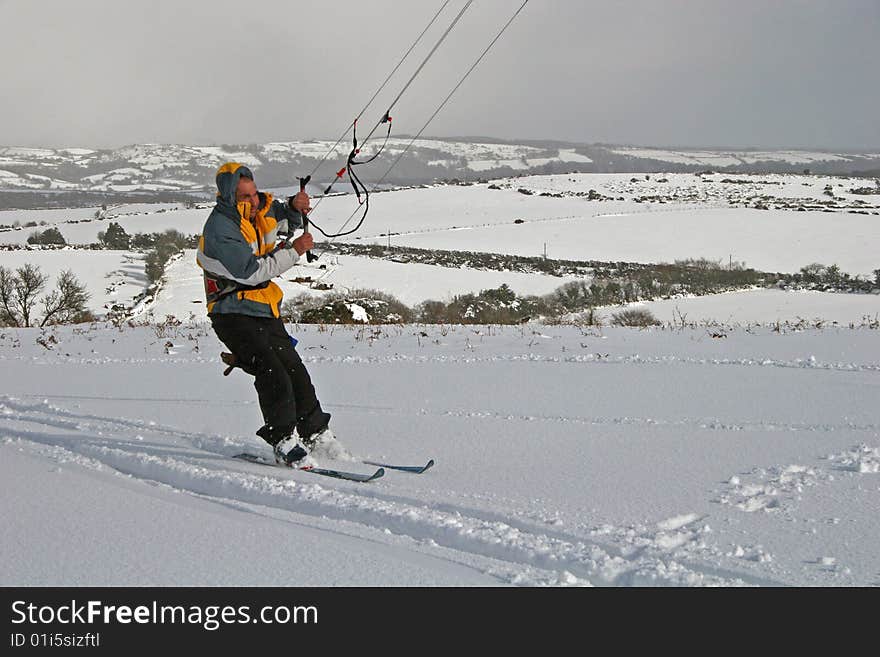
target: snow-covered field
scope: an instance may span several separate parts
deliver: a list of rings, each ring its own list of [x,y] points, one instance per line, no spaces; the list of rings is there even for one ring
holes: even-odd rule
[[[118,223],[128,234],[161,232],[172,229],[188,234],[200,234],[209,209],[186,209],[176,204],[127,204],[109,208],[100,219],[95,217],[96,209],[46,210],[7,210],[0,213],[0,225],[12,226],[17,221],[23,226],[18,229],[6,229],[0,233],[0,244],[26,245],[29,236],[36,231],[43,231],[50,227],[57,227],[68,244],[79,245],[97,243],[99,232],[105,232],[111,222]],[[38,221],[38,226],[27,227],[23,225]]]
[[[836,324],[840,326],[877,324],[880,320],[880,294],[854,294],[821,292],[808,290],[798,291],[785,291],[770,289],[756,289],[703,296],[686,297],[629,304],[628,307],[647,309],[661,322],[673,324],[690,323],[747,326],[751,324],[771,325],[777,322],[810,325]],[[601,308],[600,315],[607,320],[621,309],[614,307]]]
[[[858,215],[839,215],[833,223],[818,214],[744,209],[717,209],[695,208],[663,211],[619,212],[589,216],[561,216],[557,218],[536,218],[521,225],[507,227],[461,226],[441,232],[408,232],[393,238],[394,244],[419,248],[436,248],[455,251],[478,250],[527,256],[539,256],[545,243],[548,256],[555,259],[642,262],[667,262],[695,257],[725,262],[731,258],[763,271],[795,272],[809,263],[838,264],[843,271],[864,276],[877,267],[877,257],[864,247],[868,244],[880,244],[880,222],[877,218]],[[384,238],[376,237],[372,241],[381,244]]]
[[[323,254],[316,263],[295,266],[277,280],[287,299],[304,293],[312,296],[324,294],[310,288],[308,284],[292,282],[296,278],[310,278],[315,282],[331,285],[334,292],[345,292],[358,289],[375,289],[391,294],[408,305],[414,306],[427,299],[448,300],[461,292],[495,288],[505,283],[520,295],[548,294],[561,285],[576,278],[504,272],[457,269],[411,263],[404,264],[361,257]],[[192,312],[204,315],[204,288],[201,271],[195,264],[195,250],[187,250],[184,256],[169,266],[166,275],[169,282],[156,301],[147,308],[158,321],[169,315],[179,318],[188,318]]]
[[[811,263],[836,264],[851,275],[870,275],[879,265],[875,247],[880,241],[880,195],[856,195],[848,190],[864,186],[866,180],[812,176],[697,176],[686,174],[647,177],[618,174],[575,174],[564,176],[535,176],[499,181],[500,189],[489,189],[487,184],[404,190],[373,195],[371,211],[363,228],[347,240],[387,244],[389,231],[392,245],[537,256],[543,254],[560,259],[647,262],[703,257],[724,262],[732,259],[766,271],[794,272]],[[39,222],[57,226],[70,244],[93,243],[113,220],[130,234],[174,229],[187,234],[199,234],[209,210],[205,207],[189,209],[167,204],[148,210],[143,205],[111,207],[99,221],[75,210],[69,219],[59,211],[24,210],[0,212],[0,224]],[[357,206],[350,195],[325,198],[316,209],[314,219],[327,232],[339,229]],[[0,231],[0,243],[24,245],[33,229]],[[766,210],[754,209],[755,198],[768,198]],[[588,200],[589,190],[595,190],[607,200]],[[834,201],[824,192],[831,185]]]
[[[702,174],[570,174],[506,179],[490,184],[412,189],[374,195],[373,208],[365,227],[349,239],[356,242],[487,252],[583,260],[654,262],[703,257],[723,262],[732,259],[763,270],[791,272],[813,262],[836,264],[845,272],[870,278],[877,267],[876,244],[880,242],[880,205],[875,194],[857,194],[852,190],[870,187],[871,180],[834,176]],[[507,283],[519,294],[545,294],[571,279],[399,263],[346,256],[325,256],[313,267],[297,267],[281,282],[287,295],[315,292],[289,279],[308,276],[341,291],[359,287],[384,290],[412,306],[427,299],[442,299]],[[727,321],[740,324],[815,319],[846,324],[880,313],[880,297],[875,295],[799,294],[759,290],[695,299],[675,299],[644,304],[665,321],[686,315],[690,321]],[[209,205],[186,209],[178,204],[128,204],[99,209],[43,210],[9,210],[0,212],[0,244],[23,246],[31,232],[57,226],[70,244],[91,244],[115,220],[130,234],[174,229],[186,234],[200,233]],[[1,253],[2,264],[10,268],[32,261],[52,274],[71,266],[93,291],[92,310],[99,312],[113,303],[126,304],[143,292],[144,282],[135,261],[119,262],[120,254],[67,251],[14,251]],[[201,315],[201,275],[190,252],[170,267],[162,290],[151,309],[156,317]],[[339,228],[355,206],[350,195],[323,199],[313,218],[327,230]],[[474,159],[485,150],[499,156],[510,155],[503,147],[475,144],[456,154]],[[155,158],[153,150],[133,147],[130,157]],[[92,151],[63,151],[57,157],[93,157]],[[15,148],[6,155],[20,157],[24,151]],[[760,199],[768,209],[755,209],[755,199]],[[279,152],[287,152],[292,145],[281,143]],[[115,274],[131,269],[122,279]]]
[[[690,150],[667,150],[636,147],[615,149],[611,152],[631,157],[645,158],[680,164],[695,164],[709,166],[722,167],[773,161],[781,161],[793,164],[808,164],[818,162],[848,160],[846,155],[823,152],[793,151],[732,151],[728,152],[715,150],[710,151]]]
[[[268,453],[254,432],[261,422],[249,376],[221,377],[220,345],[205,324],[174,328],[60,328],[42,334],[36,329],[4,329],[0,335],[0,359],[5,374],[0,389],[0,519],[5,527],[0,545],[0,581],[7,585],[781,585],[880,585],[880,517],[876,512],[880,491],[880,334],[875,330],[733,330],[716,339],[706,330],[578,329],[570,326],[343,328],[292,327],[339,438],[359,458],[420,465],[433,456],[437,465],[421,475],[392,472],[367,485],[241,462],[229,457],[242,451]],[[339,468],[370,471],[363,463],[324,462]]]
[[[724,263],[731,259],[767,271],[793,272],[810,263],[836,264],[845,272],[870,278],[878,265],[876,244],[880,243],[880,209],[875,195],[856,195],[849,190],[865,186],[865,180],[816,176],[772,175],[753,176],[691,175],[574,174],[562,176],[534,176],[496,181],[494,185],[442,186],[375,194],[365,227],[349,239],[357,243],[388,244],[400,246],[537,256],[546,251],[550,258],[611,261],[658,262],[704,257]],[[506,283],[519,294],[545,294],[567,282],[567,278],[399,263],[357,257],[325,255],[315,266],[293,269],[281,284],[288,295],[314,291],[289,279],[307,276],[340,290],[372,287],[394,295],[411,306],[428,299],[444,300]],[[880,313],[880,296],[804,295],[751,291],[709,299],[676,299],[648,304],[664,322],[681,310],[691,321],[772,322],[806,318],[846,324]],[[96,218],[96,208],[69,210],[11,210],[0,212],[0,227],[37,222],[38,227],[0,230],[0,244],[23,246],[31,232],[55,225],[71,244],[90,244],[115,221],[130,234],[176,230],[186,234],[199,234],[210,207],[185,208],[176,204],[132,204],[109,207]],[[9,268],[30,260],[53,272],[79,262],[91,264],[73,269],[93,287],[93,308],[100,311],[109,301],[126,303],[143,292],[143,282],[105,293],[109,286],[93,275],[94,264],[115,256],[69,251],[12,251],[0,253],[0,263]],[[170,314],[183,318],[203,313],[200,273],[190,252],[168,269],[166,284],[152,309],[156,318]],[[339,228],[355,206],[350,195],[321,200],[314,218],[326,231]],[[771,209],[759,210],[749,205],[756,198],[763,198]],[[108,263],[102,276],[120,268]],[[591,189],[603,200],[588,200]]]
[[[0,474],[2,478],[0,583],[7,585],[822,585],[880,585],[880,478],[880,330],[880,294],[839,294],[761,289],[644,303],[667,327],[651,329],[516,326],[291,327],[340,440],[359,458],[416,465],[435,457],[437,465],[420,476],[390,471],[371,484],[356,484],[232,460],[241,451],[268,452],[254,432],[262,422],[250,378],[239,371],[223,378],[219,343],[205,322],[202,280],[192,250],[170,263],[159,295],[119,328],[104,324],[38,329],[0,328]],[[365,228],[351,240],[422,247],[535,256],[546,246],[550,257],[646,262],[705,257],[776,271],[795,271],[815,260],[864,277],[879,267],[877,197],[848,193],[865,181],[807,176],[739,176],[725,183],[722,176],[587,174],[509,179],[486,185],[436,187],[375,194]],[[316,263],[295,267],[279,281],[287,296],[320,293],[291,279],[309,276],[338,290],[374,287],[411,305],[507,284],[520,294],[546,294],[572,278],[392,262],[325,252]],[[100,315],[114,304],[130,305],[146,288],[142,255],[81,249],[27,250],[0,250],[0,265],[12,269],[31,262],[51,276],[70,268],[91,291],[90,309]],[[47,222],[74,244],[89,244],[114,220],[130,232],[200,232],[209,209],[163,204],[76,210],[0,211],[0,225]],[[314,220],[332,231],[352,212],[350,196],[323,200]],[[0,231],[0,244],[23,245],[32,228]],[[372,469],[360,462],[323,461],[324,465],[364,472]],[[308,567],[290,569],[289,554],[307,555]],[[832,184],[835,208],[794,210],[828,200]],[[752,208],[755,197],[770,198],[768,211]],[[599,309],[606,321],[619,308]],[[184,324],[160,324],[170,314]],[[587,200],[592,189],[606,200]]]

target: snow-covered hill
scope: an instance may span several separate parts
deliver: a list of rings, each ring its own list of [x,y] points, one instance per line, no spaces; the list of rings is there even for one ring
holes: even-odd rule
[[[212,172],[226,161],[237,161],[263,172],[263,184],[276,185],[292,181],[292,171],[304,172],[318,165],[328,153],[327,162],[317,172],[327,178],[344,162],[350,148],[347,141],[337,145],[330,141],[311,140],[236,146],[201,146],[141,144],[113,150],[0,148],[0,189],[109,192],[210,191],[213,185]],[[575,146],[547,148],[515,144],[444,141],[433,139],[419,139],[410,145],[410,139],[392,139],[386,144],[384,152],[389,163],[407,151],[398,173],[391,176],[388,181],[429,182],[438,178],[536,171],[549,166],[557,166],[564,171],[593,162]],[[365,174],[365,179],[370,180],[373,174]]]
[[[386,179],[389,183],[421,184],[443,179],[475,179],[534,173],[603,172],[693,172],[711,169],[742,173],[755,172],[801,173],[805,167],[814,173],[839,174],[880,170],[880,153],[822,153],[803,151],[668,150],[554,142],[506,143],[495,140],[411,139],[394,137],[389,140],[380,161],[360,173],[365,181],[378,180],[400,155],[402,159]],[[223,162],[238,161],[261,171],[261,183],[267,187],[292,183],[294,177],[317,169],[315,179],[330,182],[350,151],[349,141],[308,140],[245,145],[216,145],[138,144],[110,150],[0,147],[0,189],[37,192],[192,193],[201,198],[211,197],[214,171]],[[379,148],[380,140],[366,147],[365,154]]]
[[[808,167],[817,163],[842,162],[853,162],[853,155],[825,152],[815,152],[799,150],[762,151],[752,150],[741,151],[731,150],[656,149],[636,147],[613,148],[612,152],[629,158],[646,159],[675,164],[694,165],[713,168],[723,168],[783,162],[793,165],[804,165]],[[876,158],[877,154],[866,153],[857,157],[867,159]]]

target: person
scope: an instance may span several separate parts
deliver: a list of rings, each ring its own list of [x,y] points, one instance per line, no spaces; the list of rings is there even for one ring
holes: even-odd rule
[[[218,189],[216,204],[206,222],[198,244],[197,262],[203,271],[208,313],[216,336],[232,351],[236,363],[253,376],[264,424],[256,433],[271,445],[277,462],[299,468],[310,462],[308,455],[320,442],[334,440],[329,425],[331,415],[323,410],[308,372],[295,348],[296,342],[287,332],[279,314],[283,292],[272,280],[295,265],[303,254],[313,247],[313,237],[307,232],[292,240],[284,239],[303,226],[303,216],[310,211],[310,198],[303,190],[283,203],[270,194],[258,191],[251,169],[239,163],[231,162],[221,166],[215,175]]]

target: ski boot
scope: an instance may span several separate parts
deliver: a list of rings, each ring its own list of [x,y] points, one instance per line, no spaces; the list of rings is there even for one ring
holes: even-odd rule
[[[277,463],[285,466],[296,468],[301,468],[310,464],[309,451],[300,444],[295,437],[290,436],[281,440],[273,446],[273,452]]]
[[[317,431],[306,437],[300,437],[300,443],[307,448],[309,452],[321,458],[332,460],[353,460],[353,458],[346,448],[339,442],[330,428],[325,426],[322,430]]]

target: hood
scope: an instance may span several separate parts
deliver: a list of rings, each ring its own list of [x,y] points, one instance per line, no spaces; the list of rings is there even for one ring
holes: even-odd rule
[[[253,178],[253,174],[249,168],[242,164],[235,162],[228,162],[219,168],[216,175],[216,182],[218,190],[217,197],[217,203],[224,209],[236,212],[236,191],[238,183],[243,174],[246,177]]]

